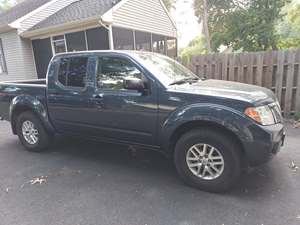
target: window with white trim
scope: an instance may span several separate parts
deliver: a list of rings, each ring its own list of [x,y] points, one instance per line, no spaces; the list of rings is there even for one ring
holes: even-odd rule
[[[52,40],[53,50],[55,54],[62,53],[66,52],[66,46],[65,35],[59,35],[61,36],[56,36],[52,38]]]
[[[4,52],[3,48],[2,39],[0,39],[0,73],[3,73],[7,72],[7,68],[5,59]]]

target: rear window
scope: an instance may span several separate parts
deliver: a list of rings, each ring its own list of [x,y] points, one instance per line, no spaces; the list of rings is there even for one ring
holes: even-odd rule
[[[60,63],[58,75],[58,80],[63,86],[68,87],[73,87],[82,88],[86,86],[87,73],[88,57],[72,57],[68,58],[62,58]]]

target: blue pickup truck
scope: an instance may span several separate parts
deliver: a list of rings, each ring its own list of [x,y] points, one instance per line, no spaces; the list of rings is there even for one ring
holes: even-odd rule
[[[48,69],[47,80],[8,82],[0,82],[0,118],[11,122],[12,133],[17,135],[26,149],[35,152],[43,151],[50,145],[55,134],[64,134],[122,144],[134,147],[158,151],[173,159],[180,177],[188,184],[209,192],[221,192],[230,189],[239,177],[244,167],[261,165],[278,153],[284,141],[285,133],[280,107],[276,98],[270,90],[260,87],[232,82],[201,79],[172,59],[155,53],[120,51],[96,51],[61,54],[53,57]]]

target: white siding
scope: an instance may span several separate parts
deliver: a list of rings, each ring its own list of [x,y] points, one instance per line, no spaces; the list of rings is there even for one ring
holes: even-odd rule
[[[114,12],[113,10],[113,25],[116,26],[125,27],[138,30],[159,34],[171,37],[176,37],[177,33],[176,28],[172,22],[166,11],[160,1],[161,0],[129,0]]]
[[[15,80],[33,79],[37,79],[37,75],[34,60],[32,48],[30,40],[23,39],[18,36],[17,31],[12,31],[6,33],[0,34],[0,38],[2,39],[3,47],[7,68],[7,73],[0,74],[0,81]]]

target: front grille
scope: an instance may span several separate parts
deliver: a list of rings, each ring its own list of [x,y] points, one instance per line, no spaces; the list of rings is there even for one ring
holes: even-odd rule
[[[281,108],[278,102],[276,103],[270,104],[269,106],[273,114],[276,124],[279,123],[283,122],[282,111],[281,113]]]

